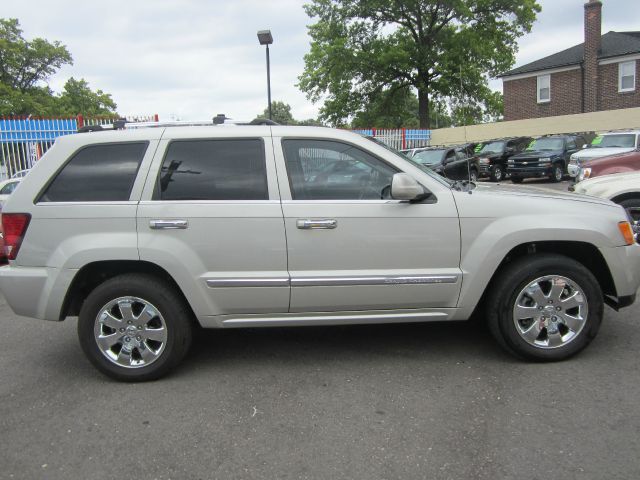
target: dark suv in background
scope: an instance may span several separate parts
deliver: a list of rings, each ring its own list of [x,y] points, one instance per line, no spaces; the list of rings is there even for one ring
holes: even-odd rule
[[[570,156],[581,148],[586,142],[585,137],[574,135],[552,135],[538,138],[532,141],[521,154],[512,156],[508,161],[507,173],[510,174],[512,182],[519,183],[525,178],[540,177],[548,177],[555,182],[560,182],[566,172]]]
[[[478,168],[475,157],[471,156],[467,151],[464,146],[453,146],[449,147],[432,147],[423,149],[414,153],[410,160],[422,167],[427,167],[433,171],[447,178],[454,180],[465,180],[476,181],[478,177]]]
[[[484,142],[476,148],[476,152],[479,169],[479,176],[484,177],[488,176],[493,181],[499,181],[504,180],[507,170],[507,162],[510,157],[523,151],[531,141],[532,137],[515,137],[511,138],[496,139]]]

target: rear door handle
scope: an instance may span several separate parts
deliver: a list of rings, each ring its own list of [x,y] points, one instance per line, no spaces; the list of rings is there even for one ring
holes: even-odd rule
[[[298,229],[333,229],[337,228],[337,220],[333,219],[297,219],[296,225]]]
[[[161,219],[157,220],[150,220],[149,225],[150,229],[184,229],[188,228],[188,221],[179,219],[177,220],[168,220]]]

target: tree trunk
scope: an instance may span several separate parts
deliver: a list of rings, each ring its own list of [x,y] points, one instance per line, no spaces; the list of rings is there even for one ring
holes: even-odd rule
[[[429,103],[428,90],[426,87],[422,87],[418,89],[419,116],[420,128],[425,129],[429,129],[430,127]]]

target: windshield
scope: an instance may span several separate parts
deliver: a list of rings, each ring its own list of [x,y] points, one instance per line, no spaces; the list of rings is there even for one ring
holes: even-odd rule
[[[528,151],[544,151],[563,150],[563,138],[540,138],[531,142],[526,149]]]
[[[417,163],[414,159],[410,158],[397,150],[378,140],[373,137],[365,135],[361,135],[365,138],[381,146],[390,152],[396,155],[402,159],[419,168],[431,177],[436,180],[440,183],[449,187],[453,186],[453,182],[432,171],[428,166]]]
[[[635,134],[611,134],[609,135],[605,135],[599,136],[594,139],[591,144],[592,148],[635,148]]]
[[[501,141],[497,141],[495,142],[491,142],[484,144],[482,148],[479,152],[480,154],[495,153],[502,153],[504,149],[505,145],[505,142]]]
[[[433,165],[441,163],[443,155],[446,150],[427,150],[416,153],[411,159],[417,163],[427,165]]]

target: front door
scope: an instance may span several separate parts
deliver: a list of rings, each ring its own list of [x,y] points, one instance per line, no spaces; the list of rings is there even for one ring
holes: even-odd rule
[[[456,307],[461,281],[459,265],[460,238],[457,212],[449,187],[432,178],[434,196],[426,202],[416,204],[404,203],[387,198],[392,176],[402,170],[383,156],[396,156],[373,143],[370,151],[365,144],[370,140],[362,139],[360,144],[316,138],[274,138],[275,159],[285,159],[284,164],[277,162],[288,247],[288,266],[291,279],[291,312],[323,312]]]

